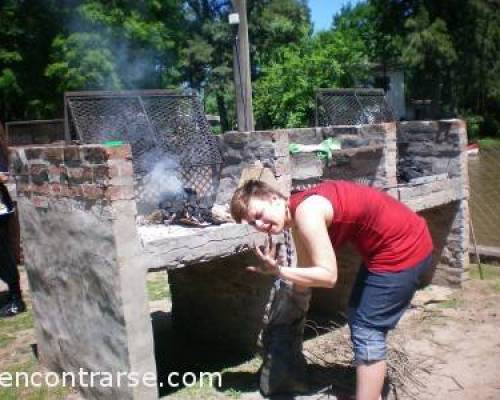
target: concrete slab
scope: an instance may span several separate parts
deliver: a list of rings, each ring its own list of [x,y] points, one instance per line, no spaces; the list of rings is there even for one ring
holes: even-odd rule
[[[248,225],[232,223],[228,223],[223,225],[200,228],[192,228],[179,226],[153,225],[138,226],[138,233],[143,251],[143,267],[150,270],[161,269],[171,269],[178,268],[193,264],[205,263],[213,259],[226,257],[241,253],[255,244],[263,244],[266,238],[265,234],[259,233]]]

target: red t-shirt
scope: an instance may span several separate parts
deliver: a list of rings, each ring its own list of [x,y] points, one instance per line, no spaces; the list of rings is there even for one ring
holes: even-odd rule
[[[326,181],[312,188],[292,195],[289,202],[290,209],[293,217],[299,204],[307,197],[313,195],[320,195],[329,200],[333,207],[334,213],[332,223],[328,231],[334,249],[339,249],[343,244],[350,242],[354,245],[361,255],[365,264],[370,271],[377,272],[395,272],[410,268],[422,261],[431,253],[433,247],[432,240],[425,220],[403,204],[387,194],[369,187],[345,181]]]

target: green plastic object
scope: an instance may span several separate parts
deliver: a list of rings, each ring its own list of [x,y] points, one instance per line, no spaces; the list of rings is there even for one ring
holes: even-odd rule
[[[321,160],[331,160],[333,151],[341,149],[341,142],[337,139],[329,138],[318,144],[305,145],[294,143],[289,143],[289,152],[292,154],[307,152],[316,152],[317,158]]]
[[[115,147],[120,146],[124,144],[124,142],[119,140],[109,140],[111,141],[107,141],[103,142],[103,145],[107,147]]]

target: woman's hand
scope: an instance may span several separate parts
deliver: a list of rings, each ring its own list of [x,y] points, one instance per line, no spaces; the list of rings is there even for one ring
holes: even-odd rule
[[[261,266],[253,266],[247,267],[247,270],[264,274],[276,276],[280,276],[280,264],[283,261],[280,255],[280,243],[274,244],[273,245],[272,236],[268,234],[268,238],[263,246],[254,246],[254,252],[257,256],[261,262]]]

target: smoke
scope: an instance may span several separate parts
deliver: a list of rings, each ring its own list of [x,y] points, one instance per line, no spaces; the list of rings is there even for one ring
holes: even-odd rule
[[[121,43],[113,44],[111,50],[115,57],[114,62],[119,73],[120,79],[126,89],[141,89],[147,87],[158,87],[160,83],[159,73],[157,71],[157,53],[152,49],[132,49],[129,42]]]
[[[180,174],[181,168],[179,161],[175,156],[167,153],[160,149],[152,149],[141,161],[141,169],[147,172],[143,175],[142,184],[139,190],[138,196],[142,204],[143,212],[147,212],[157,209],[160,203],[167,199],[175,199],[183,196],[184,192],[183,185]]]

